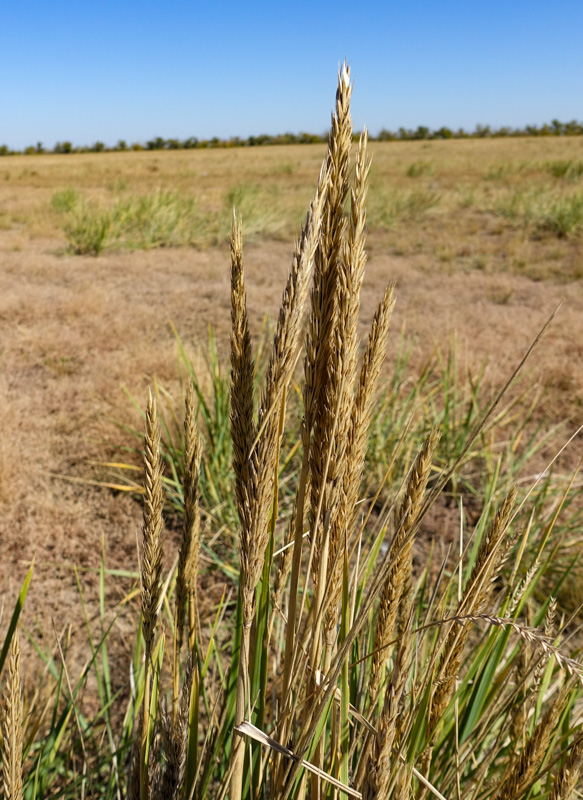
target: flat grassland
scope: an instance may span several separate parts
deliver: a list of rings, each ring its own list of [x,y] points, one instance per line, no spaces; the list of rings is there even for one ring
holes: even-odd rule
[[[172,321],[196,361],[203,365],[208,325],[214,326],[220,351],[226,351],[230,318],[228,232],[234,203],[243,217],[249,310],[257,337],[266,314],[275,315],[291,260],[292,246],[315,185],[324,149],[321,145],[237,149],[7,157],[0,160],[0,580],[3,595],[13,598],[34,553],[37,566],[28,606],[29,620],[53,618],[58,629],[67,622],[77,593],[72,566],[96,567],[103,538],[110,565],[135,570],[140,508],[129,496],[90,485],[97,476],[90,462],[133,457],[114,448],[132,442],[114,422],[140,427],[141,419],[121,387],[125,387],[144,407],[148,383],[155,377],[171,390],[177,390],[177,345],[168,322]],[[512,370],[535,335],[561,300],[565,303],[525,372],[543,391],[539,415],[548,426],[566,421],[561,440],[580,422],[583,397],[583,137],[374,143],[369,202],[369,257],[363,296],[363,328],[369,324],[384,283],[393,277],[398,285],[389,368],[394,361],[402,326],[411,347],[411,376],[437,349],[446,352],[456,336],[460,371],[474,373],[487,358],[485,385],[493,390]],[[97,235],[99,257],[88,254]]]

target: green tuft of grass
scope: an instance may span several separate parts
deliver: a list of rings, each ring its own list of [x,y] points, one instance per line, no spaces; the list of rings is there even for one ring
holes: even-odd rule
[[[378,186],[370,194],[368,221],[372,227],[391,229],[401,223],[408,223],[421,220],[432,210],[438,206],[441,200],[440,195],[436,192],[423,189],[407,190],[398,190],[388,191]]]
[[[70,251],[77,255],[90,255],[97,256],[111,243],[113,228],[113,222],[111,210],[101,207],[84,199],[80,199],[67,213],[63,225],[63,229]]]
[[[72,211],[76,208],[80,201],[81,197],[80,193],[76,190],[72,188],[66,188],[53,193],[51,200],[51,205],[54,210],[59,213],[67,213]]]
[[[426,161],[414,161],[406,168],[406,176],[414,178],[433,175],[435,171],[433,164]]]
[[[583,160],[565,159],[560,159],[548,162],[544,166],[545,170],[550,173],[553,177],[560,179],[573,180],[580,178],[583,174]]]
[[[118,246],[130,249],[150,249],[160,247],[176,246],[189,243],[195,227],[196,207],[194,199],[184,197],[175,191],[159,189],[150,194],[118,200],[112,212],[113,238]]]
[[[583,193],[579,192],[567,194],[553,192],[543,187],[525,190],[521,189],[511,192],[497,201],[495,208],[497,213],[522,226],[535,235],[548,232],[562,238],[577,234],[583,227]]]

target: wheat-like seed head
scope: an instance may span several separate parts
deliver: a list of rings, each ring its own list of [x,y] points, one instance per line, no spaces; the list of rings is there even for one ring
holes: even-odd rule
[[[579,736],[572,746],[555,779],[549,796],[549,800],[570,800],[577,786],[583,765],[583,736]]]
[[[162,472],[160,453],[160,430],[157,414],[155,398],[150,391],[147,403],[144,463],[144,501],[142,538],[143,548],[141,568],[143,632],[147,652],[150,652],[161,599],[162,540],[163,517],[162,519],[163,501]]]
[[[325,626],[328,640],[333,638],[338,618],[342,581],[343,553],[352,534],[353,510],[356,504],[361,476],[352,466],[356,455],[351,452],[352,419],[354,407],[353,387],[356,379],[357,357],[359,343],[357,329],[361,289],[366,261],[365,244],[365,233],[367,181],[370,164],[367,154],[367,135],[365,130],[360,140],[355,169],[355,182],[351,192],[351,213],[347,239],[344,248],[344,255],[338,265],[337,318],[332,345],[332,360],[339,380],[330,380],[331,393],[326,402],[329,419],[331,409],[336,419],[328,476],[334,481],[326,499],[326,508],[330,510],[328,558],[326,582],[327,610]]]
[[[355,526],[360,485],[365,461],[369,429],[374,399],[382,367],[387,350],[390,322],[395,303],[394,294],[394,286],[391,282],[386,288],[384,295],[375,312],[364,355],[354,402],[352,407],[347,450],[343,492],[345,500],[347,519],[346,526],[349,532],[353,531]]]
[[[356,316],[364,260],[348,265],[344,263],[345,237],[347,227],[343,208],[349,189],[349,168],[352,134],[350,111],[351,90],[348,70],[345,64],[339,76],[335,111],[330,132],[326,168],[329,179],[327,183],[323,218],[315,260],[314,281],[311,296],[311,312],[306,340],[304,403],[305,424],[308,431],[313,431],[313,441],[309,451],[311,487],[310,508],[310,526],[315,543],[312,571],[316,597],[319,604],[328,586],[328,573],[337,556],[342,532],[334,522],[342,482],[350,392],[353,380],[350,370],[356,359]]]
[[[294,254],[292,266],[283,294],[279,316],[259,407],[256,439],[247,460],[248,483],[245,489],[245,500],[248,505],[247,528],[242,523],[240,543],[240,554],[243,596],[243,613],[246,624],[252,619],[254,611],[254,591],[261,574],[265,551],[269,537],[269,519],[273,497],[281,405],[295,365],[302,323],[302,312],[306,300],[321,220],[323,195],[317,193],[308,213],[307,220]]]
[[[22,703],[20,676],[20,653],[18,631],[15,629],[10,646],[10,657],[8,671],[8,675],[0,708],[0,718],[3,744],[2,751],[2,768],[5,800],[23,800],[23,790],[22,762],[23,754]]]
[[[202,445],[196,426],[195,391],[194,386],[191,382],[188,390],[185,403],[184,436],[184,475],[183,482],[184,514],[176,583],[176,623],[177,649],[180,653],[183,638],[184,624],[187,598],[196,605],[196,589],[198,570],[198,559],[200,539],[199,494],[200,461],[202,453]]]
[[[387,686],[382,709],[377,726],[377,733],[370,753],[367,759],[363,791],[363,798],[374,800],[389,796],[391,779],[394,774],[394,758],[393,749],[399,725],[398,724],[399,715],[402,710],[402,699],[409,675],[413,653],[413,638],[411,630],[412,615],[408,613],[402,637],[399,646],[390,680]]]
[[[373,649],[374,653],[371,664],[370,695],[372,702],[375,702],[382,675],[382,668],[388,657],[387,646],[393,637],[404,588],[410,584],[413,533],[417,515],[420,511],[430,474],[433,455],[441,436],[437,430],[433,430],[423,445],[414,462],[408,477],[404,494],[396,514],[395,531],[389,554],[390,568],[381,592],[379,610],[375,627]]]
[[[350,112],[351,89],[348,68],[344,65],[339,75],[335,114],[333,115],[325,167],[320,175],[319,192],[325,194],[322,225],[315,257],[314,281],[311,294],[311,312],[306,340],[304,406],[307,428],[311,431],[317,409],[317,404],[323,402],[323,396],[327,389],[328,356],[336,312],[337,272],[342,253],[345,227],[343,208],[349,189],[348,178],[352,131]]]
[[[507,775],[503,777],[497,792],[494,796],[494,800],[514,800],[522,795],[525,789],[536,775],[541,765],[557,725],[561,713],[564,707],[572,686],[569,681],[563,688],[558,696],[551,704],[534,730],[521,753],[511,765]]]
[[[256,434],[253,393],[254,379],[254,364],[246,303],[246,293],[244,281],[241,223],[234,214],[231,236],[231,317],[232,323],[231,344],[231,436],[233,451],[233,466],[235,477],[235,494],[242,535],[246,536],[250,528],[250,490],[251,480],[249,459]]]

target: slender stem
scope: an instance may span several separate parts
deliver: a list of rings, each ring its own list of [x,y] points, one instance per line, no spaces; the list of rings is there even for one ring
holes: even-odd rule
[[[149,777],[148,773],[149,747],[150,709],[150,676],[151,646],[147,646],[145,656],[144,688],[141,738],[140,761],[140,800],[149,800]]]

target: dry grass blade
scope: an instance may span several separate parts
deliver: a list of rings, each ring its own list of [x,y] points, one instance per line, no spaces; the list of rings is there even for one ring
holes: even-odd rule
[[[362,794],[356,790],[343,784],[335,778],[304,759],[300,759],[293,751],[276,741],[247,721],[238,725],[235,730],[242,736],[247,736],[264,745],[270,748],[279,754],[299,763],[317,778],[325,781],[329,783],[341,793],[345,794],[358,800],[362,800]]]
[[[2,770],[5,800],[23,800],[23,782],[22,761],[23,757],[22,702],[20,678],[20,652],[18,632],[14,631],[10,647],[10,656],[7,682],[4,689],[1,708],[2,758]]]

